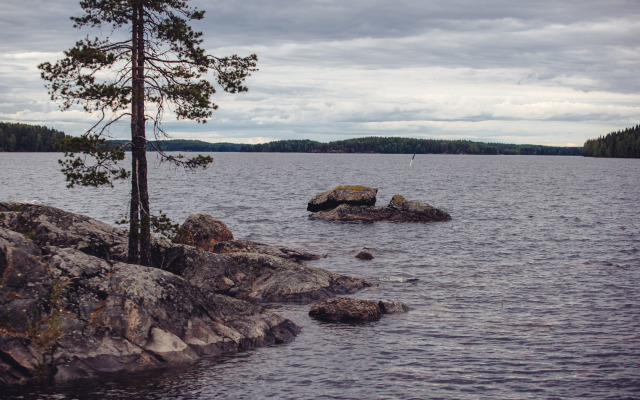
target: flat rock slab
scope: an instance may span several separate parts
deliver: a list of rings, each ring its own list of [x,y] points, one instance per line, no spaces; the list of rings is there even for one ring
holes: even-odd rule
[[[321,258],[321,256],[314,254],[293,249],[281,246],[275,246],[242,239],[235,239],[217,243],[210,252],[222,254],[229,253],[252,253],[265,254],[280,257],[289,260],[298,262],[303,261],[317,260]]]
[[[239,252],[224,254],[218,254],[201,251],[189,246],[178,247],[172,246],[163,253],[159,252],[155,254],[159,262],[163,262],[162,268],[175,272],[203,290],[232,295],[239,298],[260,302],[285,302],[308,303],[339,295],[350,294],[371,286],[373,283],[358,277],[345,276],[269,254]]]
[[[301,265],[299,261],[317,259],[315,255],[277,246],[271,246],[250,241],[236,240],[225,241],[214,245],[214,249],[227,254],[217,254],[186,245],[152,238],[152,266],[181,276],[202,289],[254,301],[308,303],[335,296],[354,293],[374,284],[361,278],[345,276],[307,265]],[[0,226],[27,235],[35,245],[72,248],[110,262],[126,262],[128,243],[127,232],[87,217],[44,205],[36,204],[0,202]]]

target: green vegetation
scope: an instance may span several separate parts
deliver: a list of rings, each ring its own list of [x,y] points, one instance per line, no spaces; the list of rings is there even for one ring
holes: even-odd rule
[[[19,123],[12,123],[0,122],[0,151],[11,152],[51,152],[58,151],[57,142],[65,137],[64,133],[47,127],[31,125]]]
[[[58,344],[58,340],[63,336],[61,328],[63,309],[60,304],[61,297],[65,294],[67,284],[62,282],[59,277],[53,280],[51,290],[49,295],[48,312],[43,316],[36,315],[27,323],[26,335],[36,349],[40,350],[41,356],[36,367],[38,381],[42,381],[47,375],[46,369],[53,367],[53,355]]]
[[[500,154],[523,155],[571,155],[576,156],[581,155],[581,149],[577,147],[563,147],[532,145],[525,145],[494,143],[485,143],[462,140],[445,140],[423,139],[391,137],[365,137],[325,143],[307,140],[286,140],[254,145],[243,145],[241,150],[248,152],[307,152],[330,153],[372,153],[395,154],[476,154],[495,155]]]
[[[612,132],[603,137],[602,136],[597,139],[591,139],[586,141],[583,148],[583,155],[586,157],[604,157],[627,158],[640,158],[640,125],[636,125],[635,127],[627,128],[623,131]]]

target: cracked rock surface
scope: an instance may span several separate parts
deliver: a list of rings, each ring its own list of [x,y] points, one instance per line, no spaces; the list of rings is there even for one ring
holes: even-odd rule
[[[0,384],[24,383],[33,380],[53,379],[57,381],[90,376],[98,372],[136,371],[195,361],[202,356],[217,355],[291,340],[300,329],[292,322],[276,314],[264,311],[260,306],[226,296],[202,290],[177,275],[155,268],[103,260],[75,249],[47,246],[40,251],[23,236],[0,227],[0,258],[2,277],[0,288]]]
[[[284,301],[309,302],[359,290],[372,284],[360,278],[347,277],[296,262],[294,257],[281,257],[274,254],[295,254],[286,249],[249,244],[262,250],[216,254],[185,245],[159,240],[153,241],[153,268],[125,263],[127,248],[126,232],[90,218],[41,205],[14,203],[0,203],[0,386],[38,381],[61,381],[109,372],[140,371],[191,362],[205,356],[213,356],[292,340],[300,330],[293,322],[260,306],[261,301]]]

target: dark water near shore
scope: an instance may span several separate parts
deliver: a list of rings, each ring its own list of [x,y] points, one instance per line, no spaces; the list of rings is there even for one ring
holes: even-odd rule
[[[152,207],[181,222],[192,212],[206,212],[224,220],[236,236],[328,255],[313,264],[343,274],[363,276],[380,283],[378,287],[356,294],[360,298],[401,300],[415,309],[411,313],[387,316],[378,322],[355,326],[318,323],[307,316],[310,305],[276,305],[271,308],[299,324],[304,330],[293,343],[250,351],[226,359],[206,360],[183,369],[84,381],[50,387],[26,389],[12,395],[28,398],[70,398],[381,399],[465,399],[640,398],[640,160],[598,159],[575,157],[418,155],[410,168],[410,156],[396,155],[256,154],[218,153],[211,168],[192,175],[163,165],[150,168]],[[37,201],[113,223],[126,213],[128,190],[125,184],[112,189],[67,189],[57,165],[58,154],[0,154],[0,201]],[[306,203],[313,195],[340,184],[360,184],[378,187],[378,204],[386,204],[394,194],[426,202],[450,212],[453,221],[428,224],[377,223],[373,224],[308,221]],[[377,257],[371,261],[359,261],[351,255],[365,246]]]

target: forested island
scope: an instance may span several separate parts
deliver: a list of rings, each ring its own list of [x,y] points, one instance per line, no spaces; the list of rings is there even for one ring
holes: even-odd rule
[[[242,144],[237,144],[225,142],[219,143],[214,143],[197,140],[177,139],[167,139],[169,140],[155,141],[149,141],[147,144],[147,151],[151,151],[160,150],[168,152],[174,151],[193,152],[238,152],[245,151]],[[117,146],[123,146],[125,145],[130,141],[122,140],[111,140],[107,143]],[[125,151],[131,151],[130,147],[125,147]]]
[[[308,140],[284,140],[252,145],[243,145],[240,151],[249,152],[291,152],[324,153],[371,153],[394,154],[457,154],[496,155],[500,154],[513,155],[563,155],[578,156],[582,154],[582,149],[578,147],[563,147],[535,145],[527,145],[477,142],[466,140],[445,140],[392,137],[364,137],[324,143]]]
[[[396,137],[363,137],[325,143],[311,140],[282,140],[261,144],[212,143],[204,141],[179,139],[156,141],[148,141],[147,150],[151,151],[159,148],[163,151],[202,152],[259,152],[314,153],[370,153],[393,154],[443,154],[502,155],[552,155],[581,156],[583,149],[579,147],[569,147],[477,142],[466,140],[421,139]],[[17,123],[0,123],[0,151],[11,152],[44,152],[59,151],[55,143],[65,137],[64,133],[51,128]],[[108,144],[114,146],[124,146],[129,142],[125,140],[109,140]]]
[[[17,123],[10,123],[0,122],[0,151],[9,152],[53,152],[58,151],[56,143],[60,140],[65,137],[64,133],[48,127]]]
[[[150,142],[147,150],[152,150],[156,145],[164,151],[232,152],[271,152],[294,153],[370,153],[393,154],[474,154],[496,155],[500,154],[513,155],[562,155],[579,156],[582,152],[581,147],[563,147],[493,143],[485,143],[462,140],[441,140],[392,137],[365,137],[324,143],[310,140],[283,140],[260,144],[211,143],[195,140],[164,140],[160,142]],[[117,145],[124,145],[127,141],[110,141]]]
[[[553,155],[597,157],[640,158],[640,124],[598,138],[587,140],[583,147],[569,147],[477,142],[466,140],[449,140],[390,137],[364,137],[325,143],[311,140],[282,140],[259,144],[213,143],[197,140],[175,139],[149,142],[146,149],[150,151],[159,148],[164,151],[203,152],[269,152],[298,153],[370,153],[393,154],[447,154],[520,155]],[[18,123],[0,122],[0,152],[51,152],[60,151],[56,143],[65,137],[64,133],[48,127]],[[128,142],[124,140],[111,140],[106,143],[116,146],[123,146]]]
[[[640,158],[640,124],[636,126],[610,133],[597,139],[591,139],[586,141],[583,147],[583,155],[586,157],[604,157],[627,158]]]

